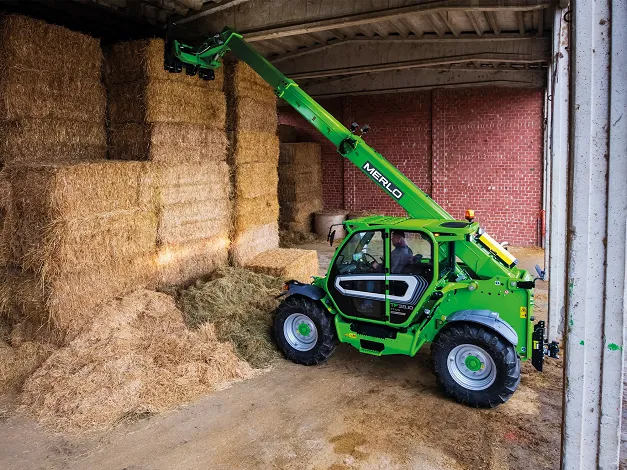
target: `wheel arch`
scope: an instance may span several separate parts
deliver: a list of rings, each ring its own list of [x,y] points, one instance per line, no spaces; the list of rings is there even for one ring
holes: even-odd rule
[[[514,346],[515,348],[518,343],[518,336],[515,330],[508,323],[501,319],[498,313],[488,310],[472,310],[460,310],[453,313],[447,317],[445,326],[438,332],[438,336],[449,325],[462,322],[479,324],[497,333]]]
[[[305,284],[295,281],[288,281],[288,290],[287,294],[289,297],[296,296],[304,297],[310,299],[314,301],[320,301],[327,293],[320,287],[309,284]]]

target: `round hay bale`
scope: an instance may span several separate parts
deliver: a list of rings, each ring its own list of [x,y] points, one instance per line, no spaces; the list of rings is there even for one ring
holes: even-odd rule
[[[329,210],[319,211],[315,213],[315,231],[318,236],[326,238],[329,232],[330,227],[335,224],[340,224],[347,219],[346,218],[348,211],[339,209],[340,210]],[[346,232],[343,226],[338,226],[333,228],[336,232],[335,239],[340,239],[346,237]]]

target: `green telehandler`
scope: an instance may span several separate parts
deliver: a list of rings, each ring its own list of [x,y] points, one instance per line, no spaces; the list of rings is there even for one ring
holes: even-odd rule
[[[163,67],[173,73],[185,72],[207,80],[213,79],[215,69],[221,66],[222,57],[229,51],[256,71],[274,90],[276,95],[289,104],[329,140],[343,157],[351,161],[407,212],[408,217],[372,216],[344,222],[347,235],[336,250],[325,277],[315,277],[310,285],[291,280],[286,283],[283,300],[276,313],[273,329],[277,344],[286,357],[299,364],[314,365],[325,361],[333,354],[338,342],[350,344],[361,352],[377,356],[395,354],[414,356],[423,345],[430,344],[434,372],[441,390],[461,403],[477,407],[493,407],[509,399],[520,383],[521,360],[531,359],[534,366],[541,372],[545,354],[556,357],[559,350],[557,343],[545,344],[543,321],[533,324],[534,282],[545,274],[536,266],[538,278],[517,267],[517,260],[476,223],[472,211],[467,211],[466,220],[456,220],[364,141],[364,136],[370,128],[354,123],[347,128],[257,52],[235,31],[226,27],[222,32],[206,39],[196,46],[167,37]],[[330,226],[329,240],[332,245],[335,232]]]

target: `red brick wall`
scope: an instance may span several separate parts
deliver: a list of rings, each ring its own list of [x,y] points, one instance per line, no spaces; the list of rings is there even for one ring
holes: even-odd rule
[[[507,240],[514,245],[538,245],[537,223],[542,202],[542,147],[543,91],[511,88],[470,88],[451,90],[435,90],[429,92],[342,97],[321,103],[346,125],[353,121],[370,125],[372,129],[365,139],[456,218],[463,218],[465,209],[474,208],[478,221],[499,241]],[[323,145],[323,182],[325,207],[355,210],[372,210],[381,214],[404,215],[404,211],[351,163],[342,159],[332,146],[290,108],[280,108],[280,122],[298,127],[298,139],[320,141]]]

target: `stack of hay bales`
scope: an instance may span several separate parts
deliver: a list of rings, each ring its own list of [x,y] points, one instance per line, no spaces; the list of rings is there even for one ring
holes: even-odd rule
[[[323,208],[322,195],[322,189],[321,148],[319,143],[284,143],[280,145],[279,184],[280,223],[282,229],[295,232],[308,233],[313,232],[313,214]]]
[[[259,253],[279,246],[278,221],[279,209],[277,193],[278,177],[279,140],[276,135],[277,125],[276,98],[271,87],[247,65],[241,62],[227,64],[227,92],[229,108],[229,136],[231,145],[230,160],[233,173],[234,188],[233,209],[233,228],[231,250],[231,262],[236,265],[243,265]]]
[[[171,74],[163,69],[163,40],[153,39],[114,44],[107,53],[105,76],[109,91],[109,157],[113,159],[149,161],[147,167],[155,188],[155,199],[159,220],[156,261],[157,284],[161,287],[184,283],[207,273],[227,262],[230,229],[229,174],[226,158],[228,141],[225,133],[226,101],[223,91],[223,72],[217,69],[215,81],[206,81],[183,74]]]
[[[53,161],[72,161],[101,159],[106,157],[106,135],[104,123],[106,104],[106,94],[101,78],[102,53],[97,39],[37,20],[17,15],[7,15],[0,19],[0,138],[0,163],[17,163]]]
[[[145,165],[140,162],[114,162],[104,161],[100,163],[50,164],[31,164],[12,167],[9,172],[13,196],[13,231],[10,247],[11,264],[20,268],[10,273],[7,280],[11,287],[11,310],[35,325],[45,326],[54,341],[63,341],[77,333],[87,320],[87,311],[102,302],[150,283],[157,226],[157,217],[144,190]]]

